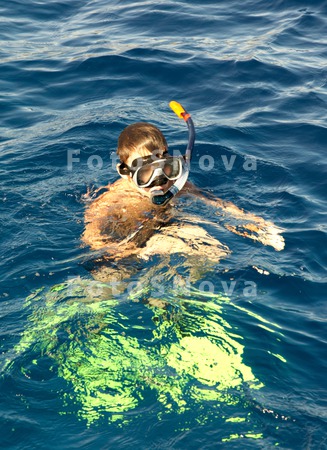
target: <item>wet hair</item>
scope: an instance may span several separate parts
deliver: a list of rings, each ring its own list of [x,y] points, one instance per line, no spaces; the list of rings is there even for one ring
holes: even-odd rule
[[[157,150],[165,152],[168,148],[166,140],[160,130],[155,126],[149,123],[143,122],[138,122],[128,126],[123,130],[118,139],[118,144],[117,153],[121,162],[126,162],[126,161],[132,152],[138,152],[142,157]]]

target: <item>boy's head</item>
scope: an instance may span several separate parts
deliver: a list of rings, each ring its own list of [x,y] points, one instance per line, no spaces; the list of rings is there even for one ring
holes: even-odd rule
[[[118,144],[117,153],[120,159],[120,162],[129,165],[135,159],[139,157],[144,157],[152,154],[157,151],[160,154],[167,152],[168,146],[165,138],[159,129],[153,125],[145,122],[138,122],[128,126],[123,130],[118,139]]]
[[[125,128],[119,136],[117,152],[121,162],[117,165],[118,173],[124,178],[134,183],[136,187],[142,194],[150,197],[153,190],[158,190],[167,191],[182,174],[183,169],[183,165],[180,158],[174,158],[168,155],[168,146],[165,138],[159,129],[151,124],[143,122],[138,122]]]

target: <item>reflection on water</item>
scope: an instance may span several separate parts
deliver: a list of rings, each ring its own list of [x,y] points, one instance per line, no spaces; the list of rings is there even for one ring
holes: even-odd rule
[[[249,403],[255,405],[253,390],[262,389],[263,385],[243,359],[244,349],[241,338],[224,318],[224,307],[228,305],[237,308],[226,296],[205,293],[191,287],[181,286],[172,290],[167,287],[164,299],[152,298],[149,284],[138,284],[134,290],[113,296],[109,285],[92,280],[77,278],[55,286],[48,290],[42,289],[27,298],[26,307],[30,312],[29,323],[16,348],[16,359],[7,364],[7,371],[14,364],[25,365],[20,369],[28,374],[27,362],[38,365],[38,358],[47,356],[60,377],[66,380],[69,387],[64,395],[65,413],[77,406],[79,417],[90,425],[101,419],[123,425],[137,418],[150,403],[155,410],[159,420],[170,413],[181,415],[190,411],[197,411],[197,422],[202,423],[220,417],[236,426],[241,425],[248,438],[259,438],[263,435],[255,431],[250,421]],[[239,438],[239,433],[235,432],[224,440]]]

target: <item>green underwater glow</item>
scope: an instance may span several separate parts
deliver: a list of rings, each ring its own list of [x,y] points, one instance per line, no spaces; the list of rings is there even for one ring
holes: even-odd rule
[[[70,387],[64,395],[65,405],[76,404],[79,417],[85,420],[89,426],[101,418],[123,425],[138,415],[148,396],[154,397],[158,406],[158,421],[166,414],[172,413],[180,415],[188,411],[198,411],[198,421],[203,424],[209,418],[205,410],[216,411],[219,416],[222,405],[234,406],[245,403],[245,390],[257,390],[264,387],[243,360],[244,346],[240,343],[242,339],[223,318],[223,307],[230,301],[225,296],[203,293],[193,288],[185,294],[167,293],[165,308],[135,303],[142,297],[133,292],[127,297],[113,297],[106,284],[77,278],[47,290],[40,290],[26,299],[26,307],[30,311],[29,324],[15,350],[17,355],[33,350],[34,355],[47,356],[52,360],[53,366]],[[132,321],[127,313],[126,305],[145,311],[151,320],[144,323]],[[226,422],[247,423],[247,412],[244,416],[226,417]],[[247,430],[247,437],[257,439],[261,435],[252,430]],[[150,295],[148,287],[142,294]],[[224,439],[231,440],[233,435]]]

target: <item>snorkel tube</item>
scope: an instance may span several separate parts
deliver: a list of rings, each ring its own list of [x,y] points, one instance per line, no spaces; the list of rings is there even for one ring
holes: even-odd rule
[[[158,206],[163,206],[167,204],[184,186],[188,178],[190,170],[190,163],[195,140],[195,130],[193,121],[190,114],[182,107],[182,105],[175,101],[171,101],[169,104],[170,108],[174,111],[177,116],[185,121],[187,125],[188,129],[188,142],[186,150],[184,157],[183,172],[180,178],[178,178],[174,184],[168,189],[166,193],[161,190],[152,191],[151,195],[151,199],[152,203]]]

